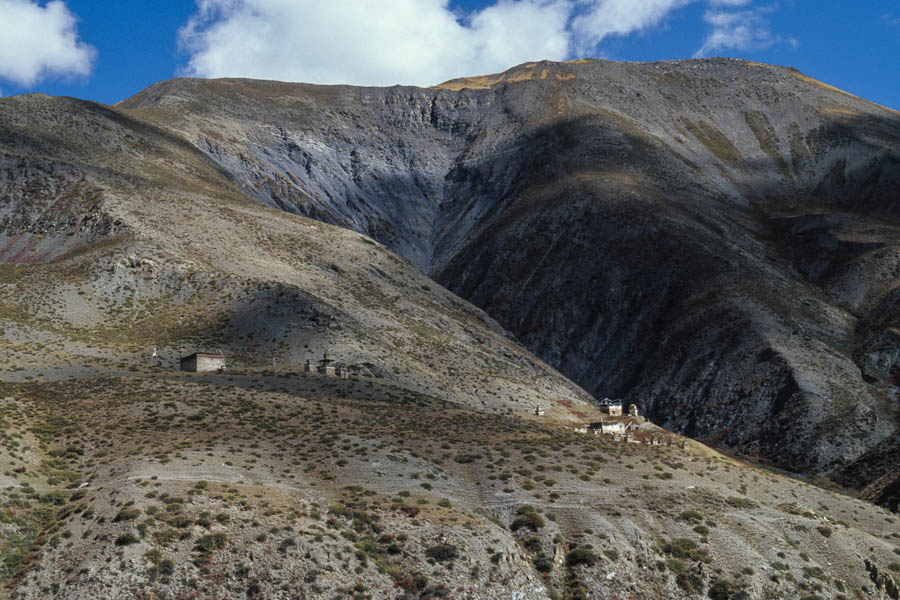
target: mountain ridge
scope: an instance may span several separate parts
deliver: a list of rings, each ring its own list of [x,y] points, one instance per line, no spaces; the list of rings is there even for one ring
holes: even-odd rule
[[[526,600],[595,597],[736,598],[866,597],[896,588],[897,516],[819,479],[797,479],[738,460],[648,422],[625,417],[631,440],[588,433],[586,423],[608,420],[587,392],[517,342],[524,340],[598,390],[647,382],[629,392],[643,414],[728,449],[760,447],[759,459],[808,458],[843,441],[842,462],[825,455],[821,468],[868,500],[891,507],[896,477],[892,437],[877,441],[889,422],[895,353],[890,218],[836,211],[796,211],[769,227],[749,201],[736,206],[648,133],[578,95],[586,77],[527,81],[475,92],[342,88],[189,82],[137,110],[35,95],[0,101],[0,597],[327,598],[522,598]],[[223,374],[176,371],[183,354],[220,350],[227,356]],[[325,352],[350,370],[348,379],[301,373]],[[364,234],[281,210],[276,202],[382,235],[406,256]],[[724,158],[733,152],[706,124],[693,129]],[[484,306],[488,313],[426,277],[415,262]],[[845,271],[855,265],[865,286],[847,285]],[[684,374],[655,376],[666,365]]]
[[[600,61],[527,63],[495,75],[452,81],[455,89],[327,87],[229,80],[164,82],[118,105],[180,133],[234,174],[246,191],[262,202],[369,233],[402,254],[437,281],[486,310],[530,348],[595,395],[621,395],[640,402],[664,425],[791,468],[826,471],[852,459],[894,431],[895,408],[857,374],[858,364],[867,363],[870,319],[883,320],[869,307],[893,300],[888,278],[862,275],[860,269],[890,271],[895,249],[892,217],[900,206],[894,191],[900,167],[896,113],[788,69],[729,59],[639,63]],[[710,314],[721,321],[720,350],[721,375],[695,363],[711,342],[685,329],[703,321],[700,301],[719,308]],[[191,115],[189,123],[163,105],[202,97],[209,116]],[[686,347],[671,347],[649,352],[653,339],[681,340]],[[752,405],[735,412],[724,408],[749,395]],[[582,255],[607,255],[585,271]],[[833,405],[837,396],[851,398],[852,412]],[[761,383],[741,393],[728,380]],[[762,357],[749,371],[746,356]],[[252,112],[264,107],[266,116],[258,122]],[[817,426],[798,428],[810,415]],[[229,103],[247,109],[237,117]],[[170,86],[196,91],[162,92]],[[824,377],[832,392],[815,382]],[[835,433],[844,448],[827,439]]]

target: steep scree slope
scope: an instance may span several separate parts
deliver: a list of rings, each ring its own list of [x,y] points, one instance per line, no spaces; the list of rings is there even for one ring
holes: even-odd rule
[[[709,60],[632,64],[597,61],[527,63],[498,75],[452,81],[432,89],[331,87],[241,80],[174,80],[158,84],[119,105],[127,112],[184,136],[231,174],[234,182],[264,203],[357,229],[385,242],[444,285],[483,308],[535,352],[591,392],[638,402],[655,420],[670,428],[797,469],[824,471],[855,459],[895,430],[898,319],[896,282],[900,267],[897,220],[900,167],[900,115],[810,79],[795,70],[733,60]]]

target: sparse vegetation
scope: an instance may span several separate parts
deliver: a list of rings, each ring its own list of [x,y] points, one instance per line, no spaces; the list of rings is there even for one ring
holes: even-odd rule
[[[455,211],[459,189],[484,203],[471,227],[492,224],[497,256],[425,256],[490,300],[492,315],[538,349],[563,350],[561,364],[615,365],[638,404],[652,376],[654,411],[701,438],[770,458],[772,449],[751,433],[773,422],[742,407],[796,401],[794,369],[827,369],[828,409],[852,419],[858,393],[885,403],[891,376],[855,364],[892,320],[870,324],[862,308],[852,313],[859,330],[816,321],[836,300],[815,287],[843,271],[806,264],[809,258],[853,270],[864,251],[866,306],[880,306],[870,273],[891,278],[892,223],[866,216],[892,182],[862,154],[827,176],[865,189],[866,202],[848,219],[832,201],[824,214],[808,193],[809,161],[841,165],[833,130],[807,131],[832,104],[821,102],[794,128],[748,110],[743,95],[726,95],[751,144],[734,139],[733,122],[706,109],[727,80],[689,76],[673,65],[655,65],[645,81],[657,99],[678,76],[693,100],[679,103],[671,132],[609,108],[594,113],[575,65],[546,65],[548,85],[560,86],[550,120],[498,100],[516,85],[511,75],[486,103],[468,91],[465,122],[455,122],[454,94],[402,88],[348,96],[342,90],[245,81],[168,83],[153,93],[179,102],[127,109],[32,97],[0,102],[0,199],[8,212],[6,264],[0,264],[0,461],[6,482],[0,493],[0,584],[21,597],[89,596],[265,598],[300,590],[311,598],[503,596],[541,581],[552,599],[586,598],[601,587],[611,596],[659,597],[672,592],[736,600],[744,591],[782,597],[862,597],[873,590],[860,556],[888,573],[900,570],[890,545],[900,537],[894,517],[817,485],[746,465],[643,423],[634,444],[561,428],[601,418],[584,393],[526,351],[493,322],[388,250],[396,240],[419,253],[419,235],[404,229],[405,188],[416,189],[416,222],[429,223],[432,205]],[[336,221],[314,179],[338,182],[334,191],[370,194],[395,181],[389,170],[417,165],[413,182],[402,176],[391,211],[348,221],[381,240],[266,208],[249,196]],[[221,347],[229,358],[225,373],[178,373],[180,354]],[[352,368],[348,379],[300,375],[301,364],[327,350]],[[759,157],[794,183],[798,206],[746,181],[773,181],[769,168],[756,172]],[[507,122],[492,106],[512,106],[518,132],[537,138],[499,138],[479,124]],[[503,192],[516,210],[491,210],[491,173],[504,173]],[[535,195],[545,162],[571,193],[560,203],[553,185]],[[600,248],[598,263],[569,270],[573,245]],[[395,115],[379,131],[377,152],[365,141],[368,113]],[[307,152],[322,129],[340,174]],[[569,348],[547,342],[547,325],[573,327]],[[423,118],[430,139],[395,153],[394,140],[410,140]],[[508,307],[535,293],[539,301],[528,320]],[[785,463],[809,457],[787,430]],[[866,140],[884,156],[878,132],[892,131],[892,121],[876,122]],[[381,200],[349,194],[346,211],[367,210]],[[620,173],[588,164],[606,153],[624,166]],[[334,123],[316,122],[316,103],[327,97]],[[793,99],[765,96],[752,102],[777,102],[786,115],[797,109]],[[727,201],[732,185],[753,202],[749,209]],[[648,94],[636,65],[627,93]],[[559,143],[573,145],[589,162],[574,164]],[[552,294],[545,293],[547,264],[559,267]],[[695,70],[717,73],[728,61],[706,61]],[[287,148],[293,157],[273,170],[272,155]],[[473,160],[455,161],[456,146],[474,149]],[[598,293],[590,311],[566,309]],[[843,434],[828,438],[835,452],[846,452]],[[431,170],[455,163],[454,179]],[[610,85],[603,102],[614,102],[621,89]],[[234,118],[235,99],[253,106]],[[748,98],[762,89],[751,81],[742,92]],[[780,154],[790,141],[790,174]],[[256,147],[244,147],[244,132],[252,130]],[[598,190],[616,202],[590,202]],[[738,356],[754,375],[733,369]],[[612,230],[617,243],[596,245]],[[848,338],[832,349],[834,330]],[[673,380],[684,394],[668,397]],[[858,370],[874,380],[860,386]]]
[[[457,548],[451,544],[444,543],[432,546],[426,549],[425,554],[428,558],[432,559],[438,562],[447,562],[456,559],[459,555]]]

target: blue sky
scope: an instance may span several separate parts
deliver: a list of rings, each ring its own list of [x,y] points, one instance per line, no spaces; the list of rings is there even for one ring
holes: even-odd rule
[[[4,96],[33,91],[115,103],[155,82],[175,76],[240,76],[312,82],[387,85],[395,83],[429,85],[454,77],[500,71],[521,62],[546,58],[557,60],[584,56],[643,61],[711,56],[730,56],[795,67],[811,76],[878,103],[900,110],[900,0],[851,3],[835,0],[563,0],[332,0],[187,0],[163,2],[108,0],[0,0],[0,89]]]

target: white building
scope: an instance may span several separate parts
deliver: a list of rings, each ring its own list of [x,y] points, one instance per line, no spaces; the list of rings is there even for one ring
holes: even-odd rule
[[[225,362],[224,355],[217,353],[195,353],[180,359],[180,371],[203,372],[223,370],[225,367]]]
[[[591,423],[589,427],[593,431],[595,435],[606,434],[624,434],[627,428],[626,423],[619,421],[600,421]]]

